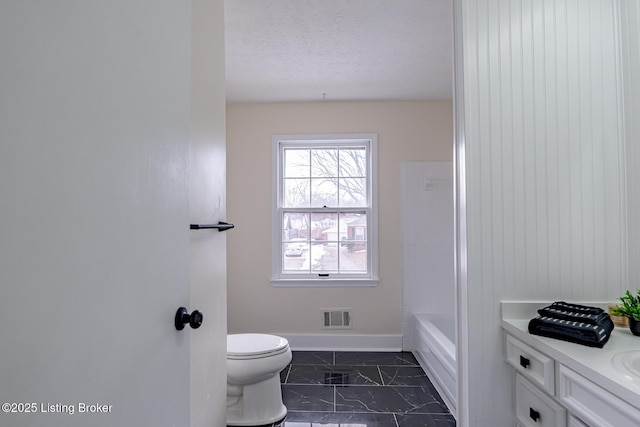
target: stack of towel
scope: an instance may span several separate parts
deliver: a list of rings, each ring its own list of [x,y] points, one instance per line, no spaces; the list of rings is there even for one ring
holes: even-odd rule
[[[576,343],[592,347],[602,348],[609,338],[614,326],[608,314],[600,308],[567,303],[560,301],[538,310],[539,316],[530,321],[528,327],[529,333]]]

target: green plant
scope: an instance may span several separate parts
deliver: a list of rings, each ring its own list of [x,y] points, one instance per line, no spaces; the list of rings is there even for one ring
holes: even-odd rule
[[[640,321],[640,288],[637,291],[637,296],[633,296],[628,289],[624,295],[618,299],[622,303],[612,310],[612,313],[616,315],[620,315]]]

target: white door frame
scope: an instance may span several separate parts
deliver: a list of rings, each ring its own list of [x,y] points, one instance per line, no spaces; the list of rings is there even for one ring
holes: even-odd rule
[[[469,365],[468,348],[468,303],[467,286],[466,193],[465,130],[464,97],[463,25],[462,6],[463,0],[453,0],[454,34],[454,167],[454,176],[455,254],[456,312],[457,407],[457,425],[462,426],[470,426],[469,407],[470,390],[468,369]]]

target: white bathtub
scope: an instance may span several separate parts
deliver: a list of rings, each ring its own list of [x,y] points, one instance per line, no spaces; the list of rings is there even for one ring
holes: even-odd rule
[[[455,341],[455,320],[453,315],[439,314],[413,314],[413,347],[412,351],[446,404],[452,414],[456,417],[457,373]]]

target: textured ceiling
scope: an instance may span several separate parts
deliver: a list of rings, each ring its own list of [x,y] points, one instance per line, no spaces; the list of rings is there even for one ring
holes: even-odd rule
[[[273,102],[331,100],[403,100],[452,99],[452,0],[225,0],[225,18],[227,102]]]

